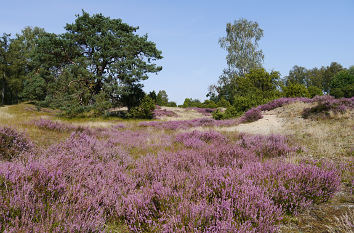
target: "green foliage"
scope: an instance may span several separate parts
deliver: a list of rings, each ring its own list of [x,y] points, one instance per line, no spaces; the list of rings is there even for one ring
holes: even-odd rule
[[[216,120],[220,120],[224,119],[225,115],[224,117],[224,113],[219,107],[216,111],[212,112],[212,117]]]
[[[322,78],[323,86],[323,90],[325,93],[329,93],[330,91],[331,84],[332,80],[336,74],[344,69],[341,65],[335,62],[333,62],[329,65],[331,66],[326,67],[323,74],[323,80]]]
[[[240,116],[241,114],[234,106],[230,106],[229,109],[228,107],[224,113],[224,119],[227,119]]]
[[[309,77],[308,70],[304,67],[299,66],[295,65],[289,72],[289,74],[286,78],[286,84],[287,86],[295,83],[298,84],[300,84],[306,87],[309,81]]]
[[[156,105],[157,101],[157,95],[155,91],[153,91],[148,94],[148,95],[155,103]]]
[[[205,100],[203,103],[199,100],[198,99],[186,98],[184,101],[183,105],[179,106],[185,108],[189,107],[206,108],[216,108],[218,107],[216,103],[212,100]]]
[[[294,83],[301,84],[309,88],[309,96],[314,96],[312,95],[317,94],[329,93],[330,89],[331,81],[337,73],[344,69],[341,65],[333,61],[329,66],[318,68],[307,69],[303,67],[295,65],[289,72],[289,75],[284,78],[285,87]],[[318,90],[320,88],[321,92]]]
[[[259,105],[262,101],[262,99],[257,95],[252,95],[244,96],[236,95],[234,98],[234,103],[233,108],[235,108],[237,112],[244,112],[253,107]]]
[[[309,97],[312,98],[316,96],[320,96],[324,94],[323,93],[321,89],[319,87],[315,86],[310,86],[306,89],[308,89]]]
[[[280,85],[280,76],[279,72],[273,71],[269,73],[263,68],[255,68],[248,73],[243,76],[234,76],[230,82],[230,83],[220,88],[219,96],[220,100],[227,109],[222,118],[227,118],[236,117],[240,115],[244,112],[253,107],[263,104],[272,100],[280,97],[281,95],[280,91],[278,90]],[[219,118],[220,112],[214,114],[215,118]],[[226,99],[230,99],[230,104]],[[233,108],[229,107],[231,102],[232,107]]]
[[[347,70],[343,70],[339,72],[335,75],[331,81],[330,86],[330,94],[336,97],[337,98],[344,97],[349,98],[354,96],[354,65]]]
[[[233,103],[235,85],[235,80],[244,76],[252,70],[261,67],[264,57],[262,50],[258,50],[258,41],[263,37],[263,30],[259,28],[258,22],[249,21],[245,19],[240,19],[226,25],[226,31],[227,35],[219,40],[220,46],[227,51],[227,55],[226,59],[228,66],[223,72],[223,74],[219,77],[218,84],[209,86],[209,91],[207,95],[211,100],[218,102],[221,98],[225,98],[228,102]]]
[[[128,117],[142,119],[152,119],[153,117],[153,112],[155,108],[155,104],[153,100],[149,96],[145,96],[142,100],[139,106],[134,107],[129,110],[129,112]]]
[[[23,82],[25,78],[26,70],[26,58],[20,42],[19,40],[10,37],[10,34],[4,34],[0,38],[0,104],[9,104],[18,103],[20,100],[20,94],[23,88]]]
[[[241,115],[243,113],[239,111],[233,106],[229,106],[225,111],[223,111],[219,108],[215,111],[212,113],[212,117],[217,120],[228,119],[237,117]]]
[[[168,96],[165,90],[160,90],[157,95],[156,100],[156,104],[160,106],[167,106],[168,102]]]
[[[169,107],[177,107],[177,106],[176,102],[171,101],[169,102],[168,102],[166,106]]]
[[[199,101],[201,100],[189,98],[185,98],[183,105],[181,107],[185,108],[190,107],[201,107],[202,103]]]
[[[46,82],[41,75],[37,74],[33,74],[35,75],[28,75],[28,76],[24,83],[24,90],[23,88],[22,96],[26,99],[40,101],[44,100],[46,96],[47,90],[47,86]]]
[[[309,97],[310,95],[308,90],[304,84],[294,83],[290,83],[285,87],[283,87],[283,95],[286,97]]]
[[[93,106],[92,105],[92,110],[95,116],[105,115],[106,111],[112,107],[112,103],[109,100],[106,93],[102,91],[97,95],[96,94],[94,98],[95,102]]]
[[[250,21],[240,18],[242,19],[236,20],[232,23],[227,23],[226,28],[226,37],[222,37],[219,41],[221,47],[225,49],[228,53],[226,58],[228,66],[228,72],[241,76],[247,73],[252,69],[259,67],[261,67],[264,57],[262,50],[258,50],[258,42],[263,36],[263,30],[259,26],[257,22]]]
[[[221,97],[221,98],[217,103],[217,107],[222,107],[227,108],[231,106],[230,104],[225,98]]]
[[[264,68],[258,68],[250,71],[249,73],[242,77],[237,77],[234,81],[233,100],[232,104],[238,112],[243,112],[251,108],[259,105],[279,97],[279,92],[277,89],[279,85],[280,75],[278,72],[273,71],[269,74]]]
[[[88,15],[84,10],[81,15],[77,15],[75,22],[64,26],[67,32],[59,35],[46,33],[39,38],[32,57],[32,65],[41,77],[47,84],[46,102],[52,107],[68,110],[72,114],[83,111],[92,111],[94,107],[99,107],[94,114],[101,112],[109,106],[126,106],[130,109],[138,105],[145,94],[142,90],[143,85],[138,82],[148,79],[148,73],[158,73],[162,68],[152,62],[162,58],[161,53],[153,42],[148,41],[147,35],[141,36],[136,34],[137,28],[124,23],[119,19],[112,19],[101,14]],[[29,95],[30,91],[26,91],[25,96],[29,99],[39,96]],[[70,106],[80,111],[73,111],[69,110]],[[42,83],[32,81],[32,85]],[[29,89],[39,89],[35,85]],[[101,97],[99,93],[105,93]]]
[[[212,100],[205,100],[201,105],[202,108],[216,108],[218,107],[216,103]]]

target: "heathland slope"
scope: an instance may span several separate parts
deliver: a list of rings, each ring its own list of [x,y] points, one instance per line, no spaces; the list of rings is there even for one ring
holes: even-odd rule
[[[317,101],[281,99],[255,110],[238,119],[217,121],[212,119],[209,112],[201,109],[162,108],[158,114],[163,119],[152,121],[122,120],[114,118],[74,119],[57,118],[54,111],[43,109],[39,110],[28,104],[0,107],[0,231],[29,232],[94,232],[98,231],[115,232],[321,232],[352,232],[353,212],[353,129],[354,125],[352,100],[345,100],[346,106],[324,113],[316,109]],[[342,106],[332,99],[325,97],[319,100],[335,107]],[[249,119],[244,116],[250,116],[255,121],[246,123]]]

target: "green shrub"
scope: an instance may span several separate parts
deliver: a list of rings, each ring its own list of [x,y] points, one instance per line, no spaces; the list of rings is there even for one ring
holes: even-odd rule
[[[135,107],[134,107],[129,110],[128,117],[132,118],[145,119],[152,119],[153,117],[153,112],[155,108],[155,104],[153,100],[149,96],[145,96],[142,100],[139,106]]]
[[[306,89],[308,89],[309,97],[312,98],[316,96],[320,96],[323,95],[322,89],[318,88],[320,87],[312,86],[310,86]]]
[[[308,97],[310,96],[309,91],[306,87],[305,85],[297,83],[290,83],[285,87],[283,89],[283,95],[286,97]]]
[[[217,107],[222,107],[227,108],[231,106],[229,102],[224,98],[221,98],[217,103]]]
[[[347,70],[343,70],[339,72],[335,75],[331,81],[330,86],[330,94],[335,97],[338,98],[343,97],[350,98],[354,96],[354,65]]]
[[[99,94],[94,97],[95,103],[92,107],[93,113],[96,116],[106,115],[106,111],[113,106],[112,105],[112,104],[107,97],[106,92],[105,94],[102,90]]]
[[[217,120],[226,119],[234,118],[239,116],[243,113],[238,111],[237,110],[234,106],[231,106],[224,111],[226,112],[224,112],[220,109],[218,109],[212,113],[212,117]]]
[[[217,120],[221,120],[224,119],[225,115],[224,117],[224,113],[219,107],[216,111],[212,112],[212,115],[213,119]]]

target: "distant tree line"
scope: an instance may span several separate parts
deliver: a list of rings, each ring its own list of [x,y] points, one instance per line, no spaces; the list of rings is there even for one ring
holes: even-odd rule
[[[81,15],[77,15],[74,23],[65,25],[66,32],[61,34],[48,33],[44,29],[36,27],[27,27],[19,34],[13,37],[5,33],[0,39],[0,104],[12,104],[27,100],[34,101],[37,105],[59,109],[67,116],[88,115],[100,115],[110,108],[121,106],[127,106],[129,110],[140,105],[146,95],[142,89],[143,85],[139,81],[148,79],[148,74],[160,72],[162,67],[155,64],[155,61],[162,58],[161,53],[153,42],[149,41],[147,35],[141,36],[135,33],[139,27],[133,27],[125,23],[120,19],[112,19],[101,14],[90,15],[83,10]]]
[[[275,71],[267,72],[262,66],[264,56],[262,50],[258,49],[258,42],[263,35],[263,31],[256,22],[241,19],[236,21],[232,24],[228,23],[226,27],[226,36],[221,38],[219,42],[222,48],[226,49],[228,53],[226,58],[228,66],[223,72],[216,84],[210,86],[207,96],[214,106],[220,105],[219,102],[223,103],[228,102],[229,106],[224,113],[218,111],[213,116],[218,119],[234,117],[255,106],[263,104],[277,98],[284,97],[307,97],[311,98],[317,95],[329,94],[337,98],[344,97],[354,97],[354,66],[347,69],[335,62],[326,67],[307,69],[300,66],[294,66],[286,77],[281,78],[279,72]]]
[[[163,57],[153,42],[149,41],[147,35],[141,36],[136,34],[137,28],[124,23],[119,19],[112,19],[101,14],[90,15],[83,10],[81,15],[77,15],[74,23],[65,25],[66,32],[61,34],[48,33],[44,29],[36,27],[25,27],[21,33],[14,36],[4,33],[0,38],[0,105],[18,103],[22,101],[32,101],[38,106],[59,109],[65,116],[94,116],[106,114],[109,109],[124,106],[128,107],[128,117],[151,118],[155,105],[175,107],[177,103],[169,101],[166,91],[161,90],[156,94],[155,90],[147,94],[142,90],[141,81],[149,78],[148,74],[161,72],[162,67],[154,63]],[[335,62],[323,67],[308,69],[295,65],[283,79],[277,71],[268,72],[262,67],[264,56],[258,45],[259,40],[263,37],[263,31],[256,22],[240,19],[226,25],[226,36],[219,40],[220,46],[227,51],[227,66],[216,84],[210,86],[208,94],[209,99],[202,102],[196,99],[186,98],[181,107],[226,108],[225,114],[219,111],[216,118],[227,118],[236,116],[253,107],[280,97],[313,97],[317,95],[330,94],[337,98],[354,96],[354,66],[346,68]]]

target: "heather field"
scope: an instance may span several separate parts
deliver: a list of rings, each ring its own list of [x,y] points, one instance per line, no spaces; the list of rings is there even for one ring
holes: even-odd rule
[[[354,207],[353,186],[353,159],[354,99],[335,99],[328,96],[310,98],[282,98],[249,110],[241,117],[229,120],[213,120],[210,115],[213,109],[186,109],[167,107],[155,109],[155,119],[151,121],[123,120],[117,118],[67,119],[57,117],[53,110],[39,109],[29,104],[0,107],[0,232],[268,232],[353,232]]]

